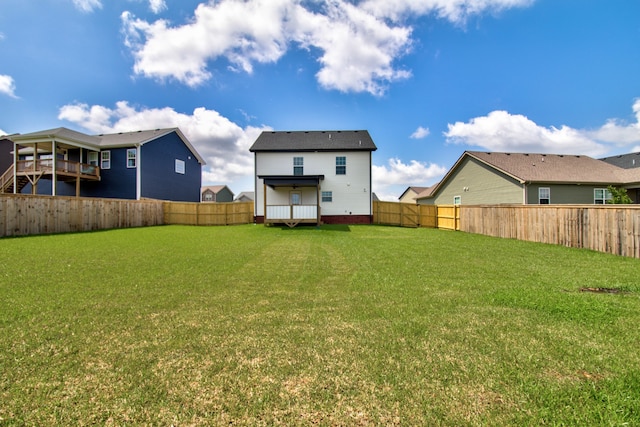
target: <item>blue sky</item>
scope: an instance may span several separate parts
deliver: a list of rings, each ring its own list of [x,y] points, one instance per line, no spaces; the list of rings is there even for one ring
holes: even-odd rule
[[[640,0],[219,0],[207,2],[184,0],[0,0],[0,133],[24,133],[62,126],[92,134],[179,126],[206,160],[202,184],[226,184],[236,193],[252,190],[253,158],[247,150],[262,130],[333,130],[368,129],[378,147],[373,156],[374,190],[382,199],[396,200],[408,185],[428,186],[437,182],[465,150],[581,154],[597,157],[640,151]]]

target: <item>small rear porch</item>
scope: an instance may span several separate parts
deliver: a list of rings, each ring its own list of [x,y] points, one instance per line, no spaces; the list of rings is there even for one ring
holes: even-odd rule
[[[276,176],[258,176],[263,180],[264,202],[264,224],[285,224],[290,227],[303,223],[321,225],[320,182],[324,179],[324,175],[278,175]]]

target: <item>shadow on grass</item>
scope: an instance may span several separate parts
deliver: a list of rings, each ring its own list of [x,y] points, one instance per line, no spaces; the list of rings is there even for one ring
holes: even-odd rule
[[[294,232],[299,232],[307,230],[332,231],[347,232],[351,231],[349,226],[344,224],[325,224],[318,226],[314,224],[299,224],[292,228],[285,225],[277,226],[280,230],[284,230]]]

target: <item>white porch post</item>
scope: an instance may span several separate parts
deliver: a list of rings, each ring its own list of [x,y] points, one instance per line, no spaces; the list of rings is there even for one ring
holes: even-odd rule
[[[136,200],[140,200],[141,198],[141,149],[140,144],[136,145]]]
[[[17,195],[17,173],[18,153],[18,147],[17,143],[14,142],[14,150],[13,171],[13,193]]]
[[[54,138],[52,141],[53,162],[52,179],[52,196],[56,196],[57,178],[57,155],[56,142]],[[35,152],[34,154],[34,162],[35,160]]]

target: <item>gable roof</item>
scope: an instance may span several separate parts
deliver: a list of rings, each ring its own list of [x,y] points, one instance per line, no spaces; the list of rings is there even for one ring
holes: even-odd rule
[[[609,185],[619,185],[636,181],[635,171],[626,170],[602,161],[583,155],[544,154],[538,153],[512,153],[465,151],[439,183],[417,195],[415,200],[434,197],[439,189],[457,169],[466,158],[471,158],[524,184],[532,182],[543,183],[563,183]]]
[[[55,141],[61,143],[79,147],[97,150],[101,148],[112,148],[133,147],[137,145],[143,145],[165,135],[175,132],[182,141],[202,165],[207,164],[204,160],[193,146],[180,130],[179,128],[168,128],[151,130],[113,133],[111,134],[89,135],[63,127],[23,134],[10,135],[10,139],[16,143],[25,142],[31,143]]]
[[[414,186],[410,186],[400,195],[399,199],[401,199],[410,191],[412,191],[417,195],[424,191],[424,190],[428,188],[429,187],[420,187]]]
[[[354,130],[350,131],[337,131],[263,131],[250,148],[250,152],[292,152],[325,151],[375,151],[377,148],[367,130]]]
[[[255,198],[254,194],[256,194],[252,191],[242,191],[236,198],[236,200],[239,200],[244,198],[249,199],[253,201]]]
[[[213,186],[203,186],[201,190],[201,194],[207,191],[211,191],[212,193],[216,194],[223,190],[223,189],[227,188],[233,196],[233,192],[226,186],[228,185],[215,185]]]
[[[623,183],[620,168],[590,157],[582,155],[570,155],[519,153],[470,152],[463,154],[471,157],[522,182],[571,183],[583,183],[606,184]]]

